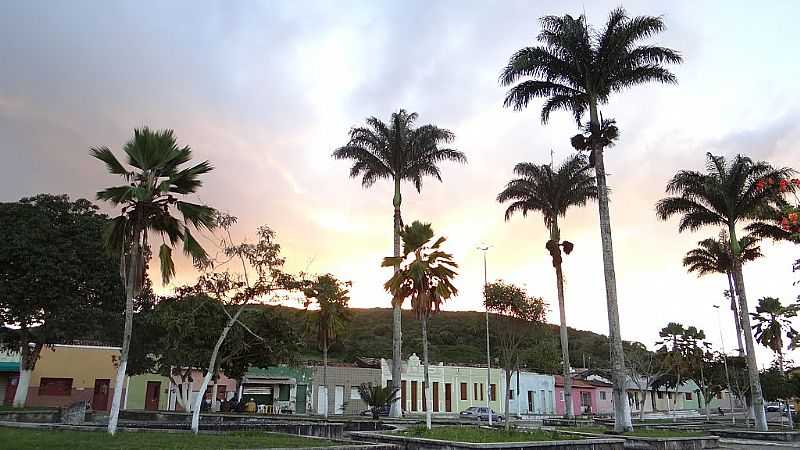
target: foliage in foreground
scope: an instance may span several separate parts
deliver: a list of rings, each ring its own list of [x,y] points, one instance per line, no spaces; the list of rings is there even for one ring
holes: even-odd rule
[[[583,438],[573,435],[566,435],[555,431],[535,430],[530,432],[497,430],[482,427],[468,426],[464,427],[454,426],[447,426],[443,427],[435,427],[428,431],[425,427],[415,427],[401,432],[406,436],[459,442],[482,443],[505,442],[532,442],[562,440],[574,440]]]
[[[79,448],[83,450],[128,450],[145,448],[151,450],[205,450],[263,448],[299,448],[328,447],[336,445],[334,442],[282,434],[251,432],[241,433],[235,432],[216,435],[202,434],[151,432],[119,433],[114,436],[103,433],[78,431],[35,430],[28,429],[0,428],[0,442],[12,443],[14,450],[65,449]]]

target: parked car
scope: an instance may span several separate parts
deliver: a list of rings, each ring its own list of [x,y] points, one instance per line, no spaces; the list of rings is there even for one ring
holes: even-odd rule
[[[468,408],[460,413],[461,418],[475,419],[481,421],[488,421],[490,413],[493,420],[499,422],[504,421],[504,417],[498,414],[491,410],[487,407],[480,407],[474,406]]]
[[[782,410],[783,409],[781,404],[776,402],[774,402],[766,404],[765,408],[766,412],[778,412]]]

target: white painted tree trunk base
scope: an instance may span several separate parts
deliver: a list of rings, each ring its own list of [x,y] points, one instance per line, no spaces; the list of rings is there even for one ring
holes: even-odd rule
[[[119,414],[122,401],[122,394],[127,365],[127,360],[121,360],[117,372],[114,384],[114,388],[111,412],[109,416],[108,428],[108,432],[113,435],[116,432]]]
[[[20,373],[13,403],[13,408],[21,408],[25,407],[31,379],[32,375],[32,370],[31,369],[27,370],[21,370]]]

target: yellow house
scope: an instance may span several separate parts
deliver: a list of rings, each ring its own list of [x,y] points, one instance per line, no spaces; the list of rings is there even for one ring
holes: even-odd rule
[[[43,349],[32,373],[27,397],[26,406],[44,406],[51,407],[68,405],[80,400],[88,400],[92,408],[99,410],[109,410],[120,353],[120,347],[110,347],[79,345],[55,345]]]

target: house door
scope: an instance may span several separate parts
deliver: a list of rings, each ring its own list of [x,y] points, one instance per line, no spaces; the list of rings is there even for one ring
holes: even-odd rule
[[[534,411],[534,391],[527,391],[528,411],[529,412],[533,413]]]
[[[592,413],[591,403],[591,392],[581,391],[581,413]]]
[[[145,401],[145,410],[149,410],[154,411],[159,409],[159,403],[161,386],[161,382],[157,381],[148,381],[147,383]]]
[[[432,382],[432,387],[433,393],[432,391],[433,412],[439,412],[439,384],[438,382],[434,382],[433,384]]]
[[[322,385],[318,385],[317,394],[317,414],[324,415],[328,407],[327,392],[327,387]]]
[[[335,385],[335,403],[334,408],[335,406],[334,413],[337,414],[343,414],[344,410],[344,385]]]
[[[445,387],[445,412],[452,412],[452,384],[446,382]]]
[[[14,375],[9,377],[5,390],[3,404],[8,405],[12,404],[16,393],[16,389],[18,384],[19,378],[18,376]]]
[[[306,414],[307,385],[297,385],[296,390],[296,403],[295,410],[297,414]]]
[[[108,379],[95,379],[94,391],[92,401],[92,408],[95,410],[108,410],[108,403],[110,380]]]

